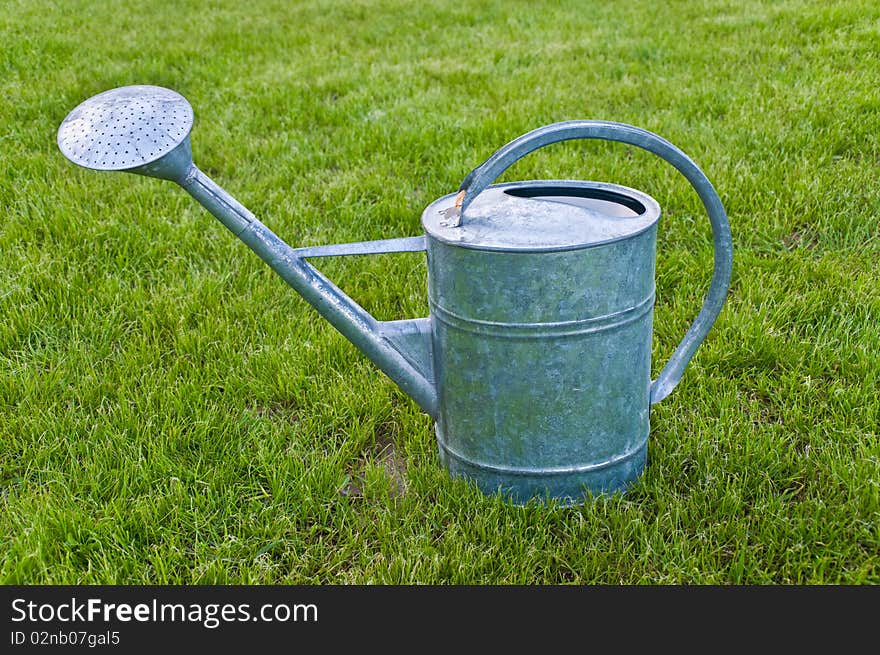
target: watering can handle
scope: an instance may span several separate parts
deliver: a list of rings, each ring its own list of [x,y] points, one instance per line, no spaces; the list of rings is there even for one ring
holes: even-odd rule
[[[683,152],[671,143],[651,132],[626,124],[602,121],[576,120],[552,124],[537,129],[523,135],[504,146],[466,176],[458,192],[453,226],[460,225],[471,202],[503,172],[520,158],[542,147],[562,141],[578,139],[596,139],[619,142],[639,147],[657,155],[675,167],[691,184],[697,192],[708,213],[712,228],[714,247],[714,271],[709,290],[700,312],[658,377],[651,383],[650,396],[651,404],[657,403],[669,395],[681,378],[685,368],[717,318],[728,292],[732,269],[732,241],[728,219],[720,198],[711,183],[697,165]]]

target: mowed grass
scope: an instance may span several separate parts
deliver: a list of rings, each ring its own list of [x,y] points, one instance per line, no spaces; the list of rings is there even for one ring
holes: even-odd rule
[[[535,584],[558,583],[879,583],[880,568],[880,6],[875,2],[497,2],[67,1],[54,3],[8,0],[0,16],[0,580],[6,583],[418,583]],[[56,128],[70,109],[96,92],[126,84],[157,84],[181,91],[195,107],[194,160],[292,245],[309,245],[416,235],[423,207],[457,188],[465,173],[506,142],[539,125],[575,118],[613,119],[650,129],[679,145],[702,166],[726,203],[735,241],[734,277],[728,304],[673,395],[653,409],[647,472],[627,495],[593,500],[580,507],[511,506],[448,477],[438,462],[430,419],[237,240],[172,183],[80,170],[62,158],[55,145]],[[653,365],[658,372],[701,305],[712,270],[711,236],[700,203],[681,175],[652,156],[626,146],[581,142],[556,145],[519,162],[503,179],[567,178],[611,181],[646,190],[662,205]],[[381,320],[427,314],[422,254],[322,260],[321,269]]]

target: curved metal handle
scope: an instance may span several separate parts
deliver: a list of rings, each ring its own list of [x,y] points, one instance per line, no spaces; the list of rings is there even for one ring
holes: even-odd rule
[[[466,176],[459,190],[455,205],[458,209],[455,226],[460,225],[471,202],[505,170],[520,158],[544,146],[563,141],[577,139],[597,139],[620,142],[642,148],[657,155],[675,167],[691,184],[697,192],[710,218],[714,244],[714,271],[709,290],[700,312],[658,377],[651,383],[650,398],[651,404],[657,403],[669,395],[681,378],[685,368],[717,318],[727,294],[732,272],[732,239],[727,216],[720,198],[709,180],[696,164],[682,151],[661,137],[646,130],[626,124],[602,121],[575,120],[557,123],[539,128],[523,135],[504,146]]]

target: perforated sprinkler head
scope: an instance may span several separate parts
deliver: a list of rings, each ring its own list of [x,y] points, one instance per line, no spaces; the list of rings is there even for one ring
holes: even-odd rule
[[[146,85],[136,85],[117,88],[96,95],[79,104],[64,120],[58,130],[57,143],[62,153],[75,164],[94,170],[123,171],[182,182],[193,163],[189,137],[195,115],[189,102],[177,92],[162,87]]]

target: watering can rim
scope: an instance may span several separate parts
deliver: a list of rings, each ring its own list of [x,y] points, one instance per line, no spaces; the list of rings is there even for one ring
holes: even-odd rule
[[[582,180],[528,180],[489,185],[474,201],[468,211],[470,218],[466,223],[452,227],[445,217],[453,209],[458,193],[447,194],[435,200],[424,209],[421,218],[421,225],[429,237],[445,244],[469,249],[502,252],[554,252],[576,250],[605,245],[637,236],[655,226],[661,217],[661,209],[657,201],[642,191],[614,183]],[[601,215],[598,211],[547,200],[543,194],[535,196],[511,194],[511,190],[555,189],[562,191],[592,191],[597,193],[584,197],[611,201],[624,206],[629,204],[611,198],[615,196],[640,206],[643,210],[630,217]]]

